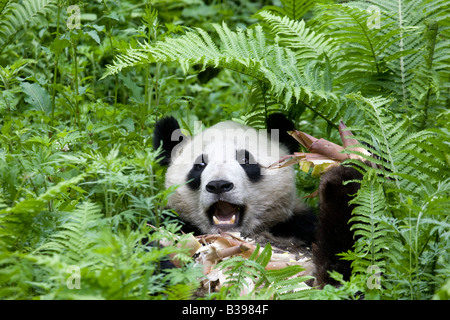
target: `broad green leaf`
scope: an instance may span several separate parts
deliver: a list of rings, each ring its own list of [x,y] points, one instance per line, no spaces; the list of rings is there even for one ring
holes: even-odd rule
[[[51,111],[51,101],[50,96],[46,89],[42,87],[36,83],[32,83],[22,82],[21,86],[26,96],[25,100],[33,109],[44,112],[44,113],[49,114]]]

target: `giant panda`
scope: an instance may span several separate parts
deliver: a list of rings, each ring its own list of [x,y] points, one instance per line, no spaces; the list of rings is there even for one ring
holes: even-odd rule
[[[231,121],[221,122],[192,137],[183,135],[177,120],[172,117],[161,118],[155,125],[153,142],[154,150],[162,150],[158,161],[167,167],[165,179],[165,187],[178,186],[168,201],[168,206],[178,213],[184,225],[184,230],[198,234],[209,234],[221,231],[235,231],[244,236],[256,238],[263,236],[269,241],[281,246],[288,244],[312,252],[312,259],[315,267],[314,274],[317,285],[334,284],[328,272],[334,270],[344,275],[347,280],[351,272],[349,262],[341,260],[336,254],[346,251],[353,246],[353,236],[349,228],[348,222],[353,208],[348,203],[359,188],[359,184],[354,182],[344,185],[342,181],[361,179],[361,174],[353,168],[340,165],[327,172],[322,176],[319,187],[320,206],[318,216],[297,197],[295,168],[291,166],[275,169],[268,169],[269,165],[298,150],[298,143],[286,132],[294,129],[294,124],[282,114],[276,113],[269,116],[267,120],[267,130],[259,130]]]

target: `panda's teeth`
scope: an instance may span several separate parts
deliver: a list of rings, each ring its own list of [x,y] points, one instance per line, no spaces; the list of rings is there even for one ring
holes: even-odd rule
[[[213,216],[213,220],[214,224],[218,225],[221,224],[235,224],[236,218],[236,217],[237,216],[233,215],[230,220],[226,221],[221,221],[215,216]]]

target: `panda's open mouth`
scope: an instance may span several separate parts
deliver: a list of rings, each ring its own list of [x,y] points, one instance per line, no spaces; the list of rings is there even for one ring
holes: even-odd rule
[[[242,205],[238,205],[223,201],[216,201],[207,211],[210,218],[211,223],[216,226],[222,228],[232,228],[237,226],[242,220],[243,215],[245,211],[245,206]]]

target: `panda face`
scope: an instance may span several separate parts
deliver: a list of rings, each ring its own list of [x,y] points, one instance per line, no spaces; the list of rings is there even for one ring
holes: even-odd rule
[[[192,167],[187,176],[187,186],[193,191],[199,193],[199,202],[202,206],[211,226],[217,229],[227,230],[240,228],[244,220],[244,216],[246,212],[246,199],[242,190],[248,188],[262,180],[261,168],[254,158],[248,150],[235,150],[235,158],[223,162],[223,158],[214,153],[210,154],[203,153],[196,158]]]
[[[276,141],[272,140],[266,131],[259,131],[228,120],[206,130],[202,133],[181,143],[172,151],[170,164],[166,176],[166,187],[180,185],[169,199],[169,206],[177,212],[183,220],[195,226],[204,233],[216,233],[220,230],[225,231],[238,231],[244,234],[254,234],[290,217],[295,203],[295,181],[292,167],[271,170],[265,168],[289,152]]]

